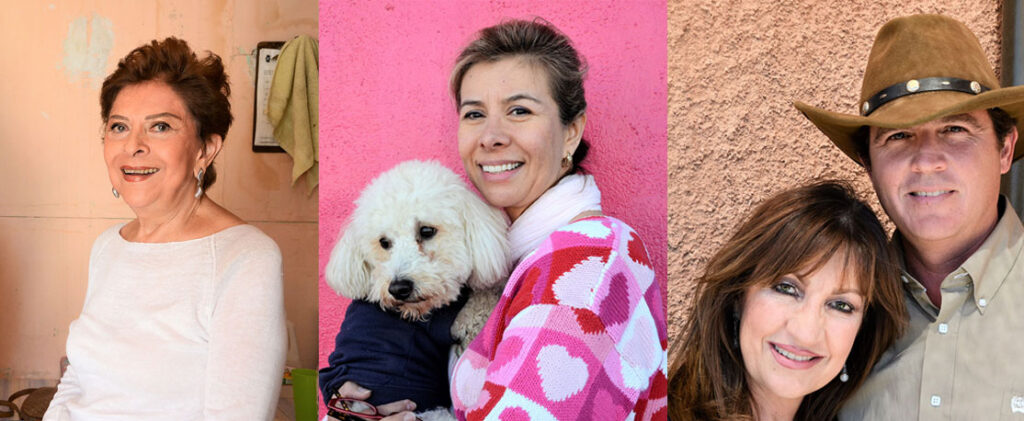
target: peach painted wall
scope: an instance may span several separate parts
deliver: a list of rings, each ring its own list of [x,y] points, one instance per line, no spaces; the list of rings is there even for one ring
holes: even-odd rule
[[[47,384],[58,377],[58,360],[64,355],[68,325],[80,313],[86,287],[89,250],[95,237],[108,226],[134,217],[125,203],[112,197],[102,157],[98,95],[103,77],[115,68],[118,59],[143,42],[172,35],[186,39],[194,49],[212,51],[224,59],[233,89],[231,100],[235,119],[217,162],[219,178],[209,193],[211,198],[275,238],[284,254],[287,316],[296,324],[301,365],[312,368],[316,363],[317,195],[307,196],[303,185],[290,186],[291,159],[283,154],[255,154],[251,152],[254,85],[251,52],[260,40],[286,40],[298,34],[316,35],[318,26],[316,1],[262,0],[251,2],[194,0],[122,1],[75,0],[55,2],[6,2],[0,21],[0,53],[4,58],[0,67],[0,201],[0,380],[46,379]]]
[[[949,2],[933,0],[798,0],[785,2],[689,0],[671,2],[668,7],[669,25],[669,142],[668,146],[669,212],[669,336],[674,339],[680,330],[695,279],[702,274],[704,265],[755,204],[776,192],[821,177],[850,179],[880,213],[880,209],[867,176],[791,105],[796,100],[855,115],[863,71],[874,36],[881,24],[894,17],[917,13],[944,13],[964,21],[979,37],[992,64],[999,63],[999,2],[992,0]]]
[[[480,2],[460,1],[440,3],[412,1],[356,4],[322,1],[320,5],[321,27],[321,153],[320,262],[321,272],[360,191],[373,177],[401,161],[412,159],[436,159],[464,175],[457,151],[457,115],[447,89],[448,76],[458,53],[478,30],[507,18],[544,17],[567,34],[591,66],[585,86],[589,109],[585,136],[593,147],[584,165],[594,174],[603,193],[605,211],[630,223],[645,241],[661,282],[665,282],[666,242],[665,192],[666,138],[666,22],[664,2],[587,2],[586,8],[573,1]],[[325,364],[348,301],[335,293],[320,279],[320,324],[321,364]]]

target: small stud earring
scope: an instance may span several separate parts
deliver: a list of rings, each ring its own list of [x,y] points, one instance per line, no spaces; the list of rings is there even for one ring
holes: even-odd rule
[[[849,376],[847,372],[846,364],[844,364],[840,375],[839,378],[840,381],[845,383],[849,380]]]
[[[117,188],[112,187],[111,190],[113,197],[118,198],[120,197],[119,192],[115,189]]]
[[[203,184],[204,169],[201,168],[196,176],[197,182],[197,188],[196,192],[194,196],[195,198],[199,198],[202,196],[203,192],[202,184]]]

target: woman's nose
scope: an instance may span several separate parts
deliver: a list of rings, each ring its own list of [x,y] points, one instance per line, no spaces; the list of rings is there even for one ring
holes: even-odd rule
[[[481,146],[485,148],[493,148],[509,144],[509,136],[504,122],[499,118],[491,118],[485,123],[484,130],[481,140]]]
[[[148,153],[149,149],[148,144],[148,138],[143,131],[137,131],[130,135],[125,145],[126,151],[133,156],[135,156]]]
[[[790,316],[787,326],[790,334],[800,342],[795,345],[805,346],[809,346],[813,345],[822,338],[824,329],[824,321],[822,313],[812,306],[808,305],[802,306]]]

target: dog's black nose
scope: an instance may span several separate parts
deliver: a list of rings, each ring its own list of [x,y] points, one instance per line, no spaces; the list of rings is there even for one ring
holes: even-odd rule
[[[407,279],[397,279],[390,283],[388,291],[396,299],[404,301],[410,297],[414,289],[412,281]]]

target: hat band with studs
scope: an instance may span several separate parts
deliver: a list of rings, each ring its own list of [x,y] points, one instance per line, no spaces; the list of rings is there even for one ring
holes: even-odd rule
[[[947,77],[930,77],[932,78],[914,79],[887,87],[864,102],[861,108],[861,116],[867,116],[886,103],[901,97],[914,94],[935,91],[957,91],[976,95],[991,89],[976,81]]]

